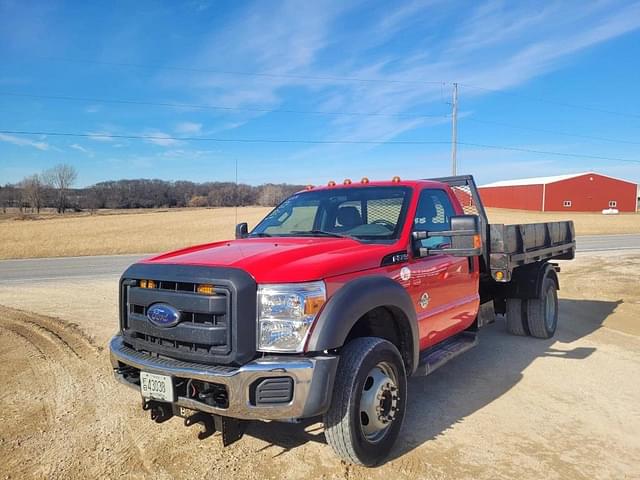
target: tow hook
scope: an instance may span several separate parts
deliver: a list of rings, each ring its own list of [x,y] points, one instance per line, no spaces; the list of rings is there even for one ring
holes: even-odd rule
[[[162,423],[168,420],[173,417],[173,411],[171,405],[165,403],[152,400],[148,400],[144,399],[142,407],[144,411],[150,411],[151,419],[157,423]]]
[[[157,423],[162,423],[170,419],[175,415],[184,418],[184,426],[190,426],[199,424],[203,427],[202,431],[198,433],[198,438],[202,440],[213,435],[216,432],[220,432],[222,436],[222,442],[225,447],[230,445],[241,439],[245,432],[248,423],[246,420],[238,419],[212,414],[201,412],[154,400],[143,399],[142,409],[146,411],[150,411],[151,419]]]
[[[241,439],[245,432],[248,423],[246,420],[238,419],[202,412],[194,412],[193,414],[184,417],[184,425],[189,426],[200,424],[204,429],[198,433],[198,438],[202,440],[212,435],[217,431],[221,433],[223,446],[225,447],[230,445]],[[180,417],[186,413],[186,409],[180,412]]]

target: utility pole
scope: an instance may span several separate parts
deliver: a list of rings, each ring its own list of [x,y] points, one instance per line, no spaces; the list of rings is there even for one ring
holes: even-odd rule
[[[451,149],[452,175],[457,175],[457,113],[458,91],[458,84],[453,82],[452,107],[452,142]]]

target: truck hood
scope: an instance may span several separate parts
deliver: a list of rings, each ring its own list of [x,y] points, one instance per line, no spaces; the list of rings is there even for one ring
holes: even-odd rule
[[[146,259],[144,263],[234,267],[247,271],[259,283],[303,282],[324,279],[343,274],[379,267],[384,256],[397,250],[397,246],[364,244],[352,239],[319,237],[307,238],[279,237],[281,238],[253,238],[205,244],[164,254]]]

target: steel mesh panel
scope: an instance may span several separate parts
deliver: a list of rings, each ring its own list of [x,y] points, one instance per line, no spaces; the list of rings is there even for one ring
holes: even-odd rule
[[[455,186],[451,187],[455,195],[462,206],[463,210],[465,214],[470,214],[479,215],[480,213],[474,200],[471,192],[471,188],[467,185],[462,186]]]
[[[436,215],[432,218],[431,223],[434,224],[444,224],[446,221],[445,209],[443,205],[439,203],[435,203],[435,205]]]
[[[400,198],[391,198],[389,199],[373,199],[368,201],[367,206],[367,222],[370,224],[378,220],[383,220],[391,223],[396,226],[399,218],[403,200]]]

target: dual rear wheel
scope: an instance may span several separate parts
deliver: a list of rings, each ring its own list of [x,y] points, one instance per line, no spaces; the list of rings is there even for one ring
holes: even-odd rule
[[[525,299],[513,298],[508,298],[506,302],[506,317],[507,329],[511,334],[523,336],[529,335],[537,338],[541,338],[545,339],[550,338],[554,335],[557,327],[558,317],[558,305],[557,286],[554,280],[547,276],[543,282],[540,298]]]

